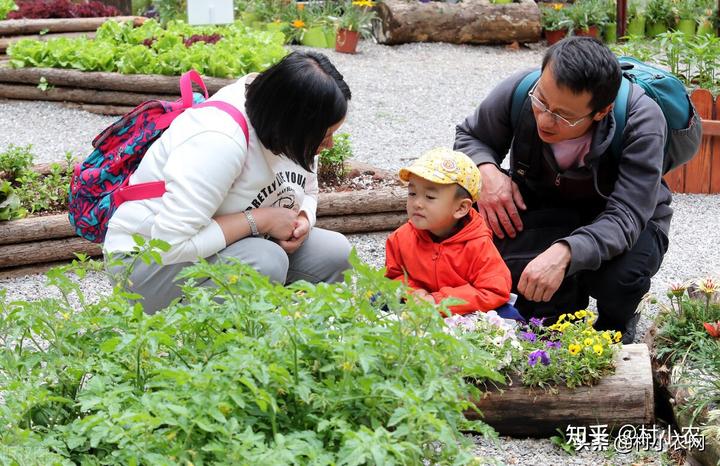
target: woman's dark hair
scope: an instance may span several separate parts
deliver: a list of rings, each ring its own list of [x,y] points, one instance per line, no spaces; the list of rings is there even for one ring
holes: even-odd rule
[[[574,36],[561,40],[548,49],[542,61],[543,72],[549,63],[552,67],[552,72],[559,87],[565,87],[576,93],[589,92],[592,96],[590,104],[594,112],[600,111],[615,100],[621,81],[621,68],[615,55],[600,41],[591,37]]]
[[[246,95],[246,111],[251,123],[263,145],[275,154],[283,154],[310,172],[313,161],[328,129],[342,120],[347,112],[347,102],[351,97],[351,93],[342,76],[325,55],[313,52],[296,52],[289,54],[279,62],[258,75],[248,87]]]

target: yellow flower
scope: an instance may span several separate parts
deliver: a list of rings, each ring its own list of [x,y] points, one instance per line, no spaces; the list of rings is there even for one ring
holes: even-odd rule
[[[612,341],[612,337],[608,331],[604,331],[603,333],[602,331],[602,336],[607,342],[611,342]]]
[[[698,283],[698,289],[703,293],[709,297],[715,293],[720,289],[720,285],[713,280],[713,279],[708,277],[702,280]]]
[[[302,3],[298,3],[297,5],[296,3],[297,10],[302,11],[304,10],[305,6],[306,5]]]
[[[586,338],[583,343],[584,343],[585,346],[591,346],[593,344],[593,340],[590,338]]]
[[[549,327],[550,330],[559,331],[562,324],[556,323]]]
[[[616,331],[614,335],[614,340],[616,343],[621,341],[622,337],[622,335],[620,331]]]
[[[228,278],[228,284],[233,284],[237,283],[239,277],[236,275],[230,275]]]
[[[352,5],[356,6],[365,7],[371,7],[375,6],[375,2],[370,0],[357,0],[352,2]]]
[[[305,25],[304,21],[297,19],[299,20],[295,20],[290,24],[294,27],[299,29],[305,27]]]
[[[575,317],[577,317],[579,319],[583,318],[587,316],[587,311],[585,310],[578,310],[580,311],[575,312]]]
[[[599,344],[596,344],[593,346],[593,350],[596,354],[601,355],[603,352],[603,346]]]
[[[348,361],[346,361],[342,363],[341,368],[345,371],[351,371],[353,368],[353,363]]]
[[[293,317],[296,319],[298,319],[302,317],[302,313],[301,315],[300,311],[297,311],[295,312]]]
[[[580,352],[582,348],[579,344],[573,343],[568,346],[568,349],[571,355],[576,355]]]
[[[561,326],[559,328],[560,332],[564,332],[568,327],[572,325],[570,322],[565,322],[559,325]]]
[[[564,321],[567,315],[565,314],[561,314],[557,321],[557,323],[560,323]]]
[[[563,8],[564,4],[562,3],[553,3],[552,6],[553,9],[557,10],[561,10]]]

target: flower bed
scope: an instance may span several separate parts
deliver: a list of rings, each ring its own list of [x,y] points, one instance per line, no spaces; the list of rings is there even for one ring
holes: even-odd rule
[[[668,291],[670,305],[662,304],[654,327],[646,337],[653,359],[654,378],[661,389],[661,397],[670,402],[678,427],[697,429],[703,438],[703,445],[696,445],[687,453],[703,464],[713,465],[720,462],[720,373],[720,287],[714,279],[706,278],[691,284],[675,284]]]

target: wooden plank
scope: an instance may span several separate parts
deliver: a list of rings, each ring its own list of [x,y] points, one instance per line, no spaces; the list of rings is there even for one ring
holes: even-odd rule
[[[596,386],[571,389],[559,386],[556,393],[550,393],[541,389],[530,389],[517,383],[499,390],[494,388],[487,392],[483,398],[474,402],[483,413],[480,418],[504,435],[531,436],[546,436],[555,434],[558,427],[564,431],[567,425],[580,426],[607,424],[610,429],[626,424],[652,424],[654,420],[654,399],[651,363],[647,346],[643,344],[623,345],[617,357],[615,373],[602,379]],[[472,419],[479,418],[475,412],[467,411],[466,416]]]
[[[0,249],[0,268],[57,261],[67,259],[71,259],[75,258],[75,253],[83,253],[92,256],[96,256],[101,254],[101,246],[79,237],[67,238],[25,243],[5,245]]]
[[[69,69],[49,68],[24,68],[14,69],[4,65],[0,70],[0,82],[20,84],[38,84],[41,78],[45,78],[49,84],[56,86],[111,91],[124,91],[169,94],[179,94],[179,76],[131,74],[126,74],[111,72],[89,72]],[[211,77],[202,77],[210,94],[214,94],[222,87],[234,83],[235,79],[226,79]]]
[[[74,237],[75,233],[68,219],[68,214],[61,214],[31,217],[10,221],[0,222],[0,245],[3,245],[62,238]]]
[[[720,135],[720,121],[716,120],[702,119],[702,126],[703,130],[702,131],[703,135],[708,136],[716,136]],[[715,114],[718,114],[716,106]]]
[[[75,38],[84,36],[90,39],[95,38],[95,32],[77,32],[57,33],[53,33],[38,35],[21,35],[5,37],[0,37],[0,52],[5,52],[12,44],[24,39],[28,39],[42,41],[47,41],[52,39],[65,38]]]
[[[406,209],[407,188],[400,186],[369,190],[321,193],[318,196],[318,204],[317,213],[318,217],[322,216],[352,214],[359,214],[389,212],[400,212],[405,213]]]
[[[683,192],[690,193],[708,193],[710,189],[710,174],[713,142],[711,136],[703,136],[699,152],[685,167],[685,184]],[[715,104],[714,99],[711,93],[704,89],[697,89],[691,94],[691,98],[701,118],[713,121]]]
[[[712,136],[712,147],[710,165],[710,186],[708,192],[711,194],[715,194],[720,193],[720,121],[713,121],[717,124],[718,132]],[[717,119],[720,114],[720,99],[717,99],[715,103],[715,113]],[[705,133],[705,126],[703,126],[703,130]]]
[[[0,84],[0,98],[17,99],[24,100],[67,101],[80,103],[114,105],[129,106],[136,106],[147,100],[176,100],[179,95],[137,93],[116,91],[101,91],[86,89],[52,87],[44,91],[32,85]]]
[[[95,31],[105,22],[111,20],[118,22],[132,21],[135,27],[142,25],[148,18],[136,16],[118,16],[116,17],[74,18],[32,19],[18,19],[4,20],[0,21],[0,36],[20,35],[35,34],[44,31],[51,33],[60,32],[72,32]]]
[[[669,188],[672,192],[681,193],[685,192],[685,181],[686,165],[681,165],[683,166],[678,167],[664,175],[664,178]]]

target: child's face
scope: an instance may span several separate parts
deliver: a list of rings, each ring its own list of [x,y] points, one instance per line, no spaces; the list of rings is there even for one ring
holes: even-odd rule
[[[467,212],[467,208],[472,204],[469,199],[462,200],[456,197],[457,184],[440,184],[428,181],[416,175],[410,174],[409,180],[407,204],[407,211],[409,219],[416,228],[429,231],[437,237],[445,238],[453,231],[458,219],[463,217]]]

